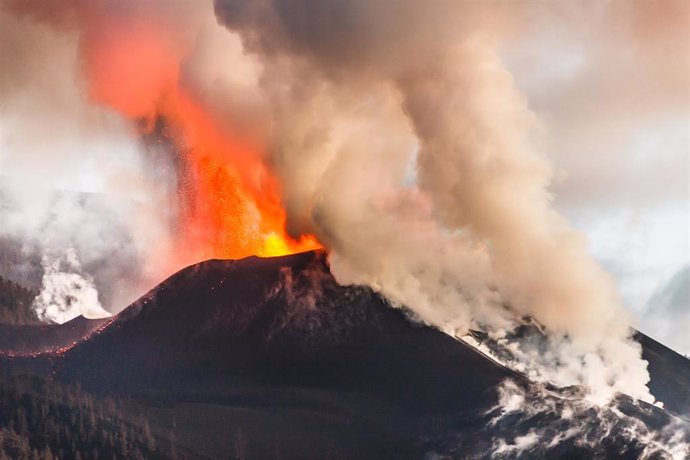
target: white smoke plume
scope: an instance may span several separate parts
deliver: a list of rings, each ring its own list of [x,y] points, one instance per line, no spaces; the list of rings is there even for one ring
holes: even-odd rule
[[[560,394],[537,384],[526,389],[507,379],[499,388],[499,405],[489,412],[494,415],[488,423],[493,427],[514,427],[518,425],[533,426],[524,433],[510,433],[510,437],[496,436],[493,440],[491,459],[543,457],[543,450],[565,443],[579,447],[584,447],[595,456],[606,457],[601,439],[619,439],[622,445],[640,450],[634,458],[676,460],[686,459],[690,453],[690,423],[684,418],[671,415],[665,420],[652,423],[643,421],[644,417],[629,415],[632,410],[648,416],[655,410],[638,402],[612,401],[604,405],[594,405],[575,394]],[[536,424],[529,424],[530,420],[541,420]],[[591,422],[593,412],[596,420],[595,424]]]
[[[52,259],[54,250],[74,249],[86,273],[93,276],[102,304],[112,311],[120,310],[161,276],[160,254],[167,254],[170,238],[168,185],[164,179],[148,172],[166,166],[162,161],[153,162],[130,122],[109,109],[92,103],[85,89],[86,84],[81,74],[80,35],[75,29],[54,27],[27,16],[13,14],[5,5],[0,4],[0,52],[3,64],[0,73],[0,224],[0,264],[2,275],[22,284],[37,288],[45,274],[41,261],[44,255]]]
[[[649,401],[647,365],[640,359],[640,347],[630,339],[629,318],[611,279],[588,254],[586,239],[552,209],[550,187],[555,171],[540,150],[541,126],[505,65],[502,54],[510,43],[529,33],[536,3],[426,1],[404,0],[393,3],[363,0],[345,2],[313,0],[217,0],[215,4],[190,1],[117,2],[6,1],[13,21],[25,21],[62,32],[79,43],[68,48],[81,59],[89,94],[102,105],[88,104],[89,110],[104,111],[103,104],[129,117],[149,118],[171,85],[178,84],[194,94],[213,115],[267,144],[265,160],[279,179],[291,234],[313,233],[328,247],[333,272],[341,283],[367,284],[412,311],[422,320],[457,336],[477,328],[501,335],[527,316],[542,324],[553,337],[549,357],[571,365],[551,370],[545,361],[540,373],[561,385],[582,384],[592,388],[592,399],[610,398],[617,390]],[[596,8],[601,17],[636,18],[641,2],[611,2]],[[170,217],[157,215],[158,188],[135,174],[132,180],[153,204],[150,221],[159,224]],[[540,17],[560,24],[567,5],[541,3]],[[88,85],[114,74],[113,85]],[[150,235],[146,227],[133,229],[134,235]],[[663,34],[665,28],[657,26],[648,33]],[[138,162],[139,151],[125,165]],[[120,124],[125,120],[106,110]],[[36,139],[51,138],[46,132]]]
[[[501,59],[501,44],[517,33],[529,9],[515,4],[440,2],[429,4],[412,1],[397,2],[394,8],[382,2],[242,2],[219,0],[215,9],[221,21],[241,34],[249,51],[259,56],[264,67],[260,86],[268,95],[272,112],[271,160],[284,182],[284,196],[293,232],[314,231],[330,249],[333,271],[340,282],[369,284],[397,303],[409,306],[422,320],[459,335],[472,328],[502,331],[522,316],[531,316],[562,340],[553,342],[551,360],[574,363],[565,379],[563,369],[546,370],[559,384],[583,384],[612,391],[593,390],[596,399],[620,391],[648,400],[646,364],[640,359],[640,347],[630,339],[629,319],[611,280],[588,253],[585,238],[552,209],[549,189],[554,172],[533,141],[539,125]]]
[[[80,316],[91,319],[110,317],[110,313],[103,309],[99,301],[97,291],[90,276],[84,274],[74,249],[70,248],[65,253],[63,257],[51,257],[47,255],[43,256],[43,267],[44,271],[41,290],[34,302],[34,307],[39,319],[48,322],[61,324]]]

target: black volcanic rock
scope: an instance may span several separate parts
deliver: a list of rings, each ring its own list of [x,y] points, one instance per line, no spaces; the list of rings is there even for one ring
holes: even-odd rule
[[[222,431],[207,442],[199,442],[220,424],[239,423],[256,436],[276,437],[258,444],[277,444],[288,458],[303,458],[304,452],[333,452],[344,458],[420,458],[420,431],[430,415],[478,414],[497,402],[496,388],[506,377],[521,380],[520,376],[490,361],[470,347],[435,330],[410,321],[402,310],[391,308],[385,300],[367,288],[339,286],[330,275],[323,253],[307,253],[280,258],[205,262],[179,272],[117,316],[107,327],[70,349],[58,359],[49,359],[44,372],[64,382],[78,384],[87,390],[171,404],[183,441],[187,435],[186,447],[212,457],[223,457],[232,446],[217,443],[230,435]],[[202,433],[198,432],[200,407],[216,421]]]
[[[490,361],[470,347],[434,329],[411,322],[402,310],[391,308],[384,299],[367,288],[339,286],[330,275],[323,254],[306,253],[282,258],[263,259],[255,257],[238,261],[208,261],[178,273],[122,313],[104,330],[89,340],[79,344],[64,355],[55,371],[60,378],[75,380],[88,387],[133,392],[141,390],[184,393],[191,388],[223,397],[225,387],[248,381],[277,386],[314,388],[372,396],[413,414],[454,412],[478,409],[495,401],[494,387],[507,377],[520,378],[516,373]]]
[[[642,356],[649,364],[648,368],[651,378],[649,385],[650,391],[657,399],[664,403],[665,408],[675,413],[690,418],[690,360],[638,331],[634,338],[642,345]]]
[[[99,394],[128,398],[145,408],[156,430],[170,430],[192,458],[226,458],[242,447],[244,458],[635,458],[663,458],[663,450],[690,443],[684,411],[687,406],[688,361],[640,335],[652,374],[652,392],[674,410],[668,412],[621,396],[613,407],[597,408],[582,402],[579,388],[560,389],[541,386],[485,357],[463,342],[411,320],[404,310],[394,308],[368,288],[339,286],[330,273],[323,253],[309,253],[264,260],[254,257],[238,261],[208,261],[180,271],[102,327],[64,352],[31,358],[0,360],[5,369],[27,369]]]
[[[51,352],[66,347],[70,347],[83,340],[96,330],[111,321],[109,318],[99,319],[88,319],[80,316],[63,324],[20,325],[0,324],[0,354],[21,355],[35,354]]]

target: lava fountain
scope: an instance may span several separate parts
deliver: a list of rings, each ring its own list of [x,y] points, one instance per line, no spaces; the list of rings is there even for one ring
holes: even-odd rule
[[[180,68],[189,50],[181,43],[179,30],[172,33],[170,24],[142,23],[131,17],[125,16],[116,20],[110,18],[100,26],[88,29],[81,44],[90,97],[99,103],[109,106],[140,125],[144,135],[153,128],[152,120],[163,120],[170,132],[168,138],[178,155],[177,164],[178,201],[177,234],[173,256],[177,261],[188,263],[209,258],[240,258],[252,255],[278,256],[319,248],[320,244],[313,235],[290,236],[285,230],[286,214],[280,199],[280,185],[265,161],[261,143],[250,136],[235,132],[213,114],[180,80]]]

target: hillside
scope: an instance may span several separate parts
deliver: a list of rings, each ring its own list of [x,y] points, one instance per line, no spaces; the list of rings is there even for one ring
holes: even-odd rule
[[[580,388],[550,388],[530,382],[523,376],[495,363],[461,341],[416,322],[367,288],[339,286],[330,274],[324,253],[306,253],[274,259],[249,258],[239,261],[212,260],[182,270],[82,340],[54,353],[25,358],[5,356],[0,364],[10,374],[29,372],[51,378],[62,385],[77,386],[101,398],[123,398],[144,415],[154,433],[166,433],[173,419],[177,445],[192,458],[222,458],[241,450],[244,458],[354,458],[523,458],[634,458],[664,454],[675,445],[685,449],[690,439],[683,399],[690,385],[688,361],[642,341],[649,359],[654,393],[667,404],[668,411],[631,400],[622,394],[611,407],[594,407],[583,402]]]

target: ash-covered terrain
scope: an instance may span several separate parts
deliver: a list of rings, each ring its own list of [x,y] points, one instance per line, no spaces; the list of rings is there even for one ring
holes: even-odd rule
[[[654,406],[621,394],[606,406],[590,403],[580,387],[558,388],[545,382],[538,383],[499,363],[510,350],[476,332],[472,345],[417,322],[403,309],[394,307],[367,287],[342,287],[334,281],[323,253],[312,252],[278,258],[208,261],[180,271],[112,319],[90,321],[80,318],[59,326],[3,326],[1,344],[4,395],[17,395],[18,404],[3,404],[0,419],[4,451],[29,452],[46,448],[63,458],[136,458],[392,458],[635,458],[684,459],[690,452],[690,361],[640,333],[636,335],[651,373],[650,391],[659,402]],[[91,417],[99,427],[99,436],[89,435],[86,422],[68,435],[45,427]],[[100,400],[109,402],[93,415],[84,408],[98,406]],[[45,405],[59,408],[37,416]],[[109,436],[125,440],[109,444]],[[536,334],[528,328],[515,334]]]

